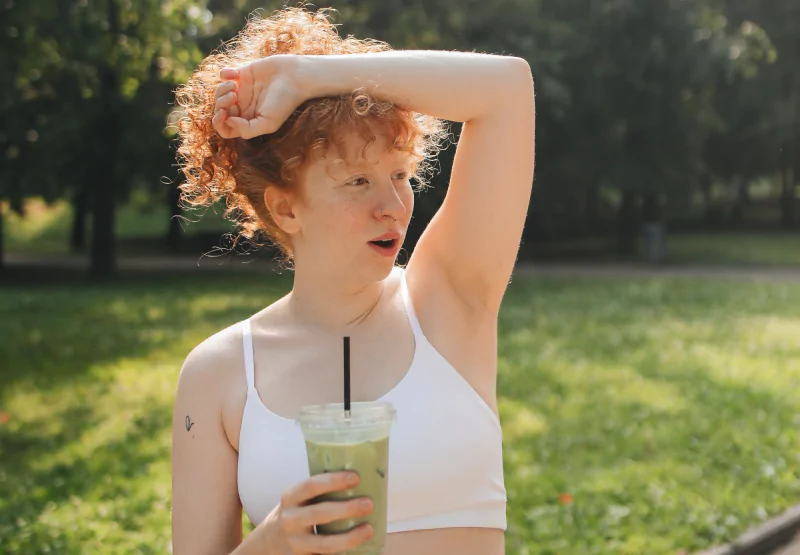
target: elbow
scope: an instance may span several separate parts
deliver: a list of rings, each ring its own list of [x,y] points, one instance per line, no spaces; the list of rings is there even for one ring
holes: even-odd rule
[[[517,98],[526,98],[530,99],[533,95],[533,79],[531,67],[527,60],[523,58],[511,56],[504,57],[507,65],[506,68],[507,73],[505,90],[509,93]]]
[[[505,89],[511,98],[507,99],[518,105],[518,103],[533,105],[534,99],[534,89],[532,71],[530,65],[527,60],[519,57],[507,57],[509,75],[507,81],[508,86]]]
[[[510,78],[515,82],[532,83],[533,78],[532,75],[532,71],[529,62],[524,58],[513,56],[506,57],[508,65],[508,70],[510,74]]]
[[[507,59],[509,63],[511,71],[524,77],[528,79],[532,79],[532,71],[529,62],[525,59],[520,57],[512,56],[508,56]]]

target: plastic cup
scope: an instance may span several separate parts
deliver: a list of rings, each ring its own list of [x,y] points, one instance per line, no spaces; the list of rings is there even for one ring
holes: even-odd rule
[[[351,404],[349,418],[345,415],[343,403],[307,406],[302,408],[297,420],[301,427],[305,438],[310,475],[341,471],[355,471],[360,477],[359,484],[353,488],[316,497],[312,502],[333,501],[344,501],[355,498],[368,497],[373,501],[373,512],[365,517],[337,521],[316,527],[317,534],[334,534],[345,533],[364,523],[369,523],[374,531],[372,537],[357,547],[341,553],[341,555],[380,555],[384,552],[387,524],[388,462],[390,428],[396,414],[392,404],[383,402],[357,402]]]

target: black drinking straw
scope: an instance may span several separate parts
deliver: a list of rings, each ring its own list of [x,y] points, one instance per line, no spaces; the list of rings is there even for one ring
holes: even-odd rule
[[[345,417],[350,418],[351,403],[350,381],[350,337],[345,335],[344,340],[344,403]]]

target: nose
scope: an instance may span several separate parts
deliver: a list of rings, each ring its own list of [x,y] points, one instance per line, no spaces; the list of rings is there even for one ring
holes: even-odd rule
[[[400,196],[392,179],[387,179],[387,182],[381,188],[381,192],[375,213],[378,219],[390,218],[396,221],[400,219],[407,212],[408,208]]]

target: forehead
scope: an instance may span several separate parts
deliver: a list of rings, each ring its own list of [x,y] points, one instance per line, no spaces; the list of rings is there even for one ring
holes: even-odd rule
[[[387,132],[377,132],[366,138],[354,131],[342,134],[340,138],[318,155],[315,160],[322,170],[333,174],[369,167],[374,167],[383,164],[405,164],[411,159],[410,154],[399,148],[396,137]]]

